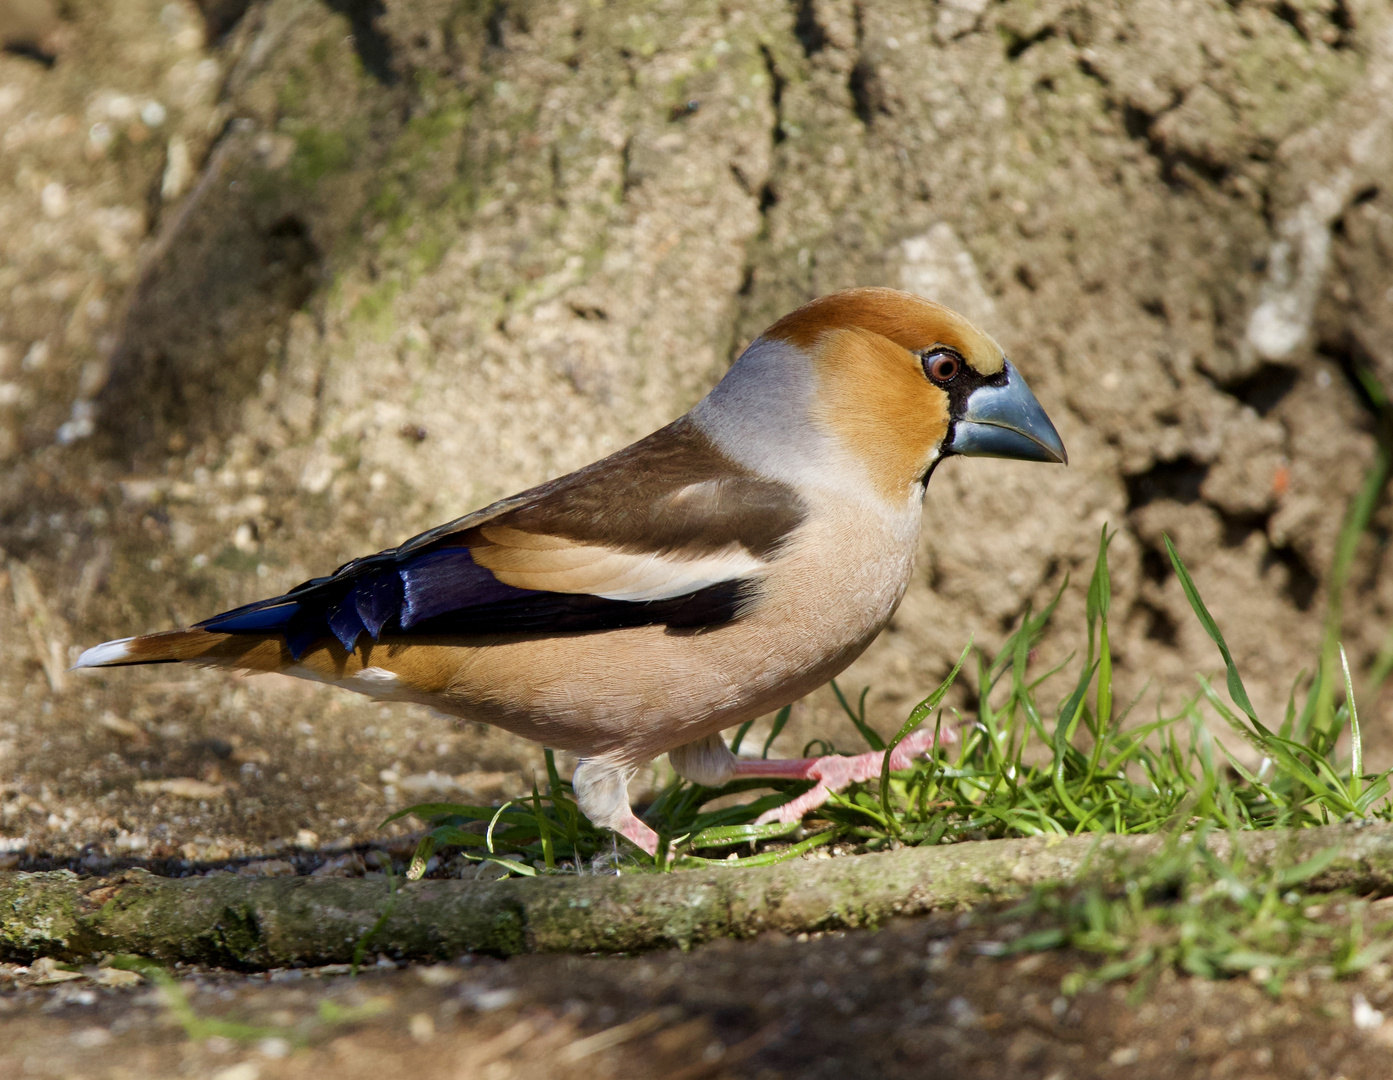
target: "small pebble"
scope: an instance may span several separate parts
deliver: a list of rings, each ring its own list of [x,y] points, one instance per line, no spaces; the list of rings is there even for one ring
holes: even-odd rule
[[[458,968],[448,964],[436,964],[416,968],[415,973],[418,979],[426,985],[435,987],[452,985],[460,980],[463,976],[463,972]]]
[[[428,1014],[418,1013],[411,1016],[408,1022],[408,1030],[412,1038],[419,1043],[428,1043],[435,1037],[435,1025],[433,1020]]]
[[[265,859],[248,863],[239,868],[237,872],[239,876],[256,877],[272,877],[295,876],[297,872],[295,866],[287,860],[277,859]]]
[[[252,1061],[244,1061],[225,1068],[213,1074],[211,1080],[260,1080],[261,1072],[260,1067]]]
[[[256,1046],[257,1052],[266,1057],[275,1059],[286,1058],[291,1052],[292,1048],[289,1040],[279,1037],[268,1037],[260,1040]]]
[[[1385,1014],[1371,1005],[1362,993],[1354,993],[1352,1000],[1352,1018],[1355,1028],[1364,1031],[1374,1030],[1382,1026],[1385,1020]]]
[[[478,1012],[490,1012],[512,1005],[518,998],[518,992],[509,988],[490,989],[473,987],[467,987],[461,993],[462,998]]]
[[[96,1026],[79,1029],[71,1036],[71,1040],[74,1045],[83,1049],[91,1049],[105,1046],[113,1041],[113,1036],[107,1028]]]
[[[366,872],[366,867],[364,859],[356,853],[350,853],[329,860],[312,872],[311,876],[318,877],[362,877]]]
[[[48,957],[42,957],[34,962],[30,967],[29,972],[33,984],[38,986],[51,985],[83,978],[82,972],[69,971],[59,967],[56,961]]]
[[[92,977],[97,984],[104,987],[117,988],[135,986],[143,981],[143,977],[139,972],[117,968],[100,968]]]

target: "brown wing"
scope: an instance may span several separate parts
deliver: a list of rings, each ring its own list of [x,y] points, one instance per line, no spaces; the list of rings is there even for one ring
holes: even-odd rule
[[[295,656],[331,634],[350,650],[364,632],[375,640],[383,633],[482,634],[592,631],[655,623],[682,626],[712,625],[738,617],[755,600],[760,574],[803,519],[804,509],[792,489],[750,474],[721,455],[695,426],[683,419],[596,464],[418,536],[399,547],[348,563],[329,577],[312,580],[284,595],[219,615],[198,626],[221,633],[283,633]]]

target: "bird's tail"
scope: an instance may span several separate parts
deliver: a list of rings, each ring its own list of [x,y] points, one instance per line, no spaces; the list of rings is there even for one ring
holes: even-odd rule
[[[219,633],[199,628],[190,628],[149,634],[106,642],[87,649],[74,664],[74,668],[108,667],[160,663],[190,662],[202,665],[260,671],[281,671],[291,659],[282,635],[256,635]]]

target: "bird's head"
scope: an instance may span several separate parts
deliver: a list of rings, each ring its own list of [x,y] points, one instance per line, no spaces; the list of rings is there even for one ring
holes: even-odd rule
[[[1006,358],[998,343],[951,309],[917,296],[886,288],[859,288],[824,296],[783,317],[761,335],[702,406],[704,426],[724,428],[727,437],[746,431],[736,442],[748,443],[751,414],[759,417],[766,430],[809,428],[861,461],[881,494],[891,498],[925,481],[938,460],[953,454],[1065,463],[1068,457],[1057,431],[1015,367]]]

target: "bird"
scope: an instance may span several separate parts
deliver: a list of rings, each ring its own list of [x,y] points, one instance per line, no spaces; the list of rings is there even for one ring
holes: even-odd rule
[[[864,286],[819,297],[779,319],[746,348],[710,392],[684,416],[600,461],[482,508],[276,596],[215,615],[190,627],[105,642],[81,654],[77,669],[174,662],[292,675],[489,724],[579,758],[571,782],[582,813],[655,857],[660,839],[631,809],[626,786],[640,768],[665,752],[678,775],[712,788],[745,776],[813,781],[813,788],[760,819],[794,821],[849,783],[881,775],[882,753],[754,761],[733,754],[719,733],[790,704],[836,676],[864,651],[892,617],[911,580],[929,479],[946,458],[982,456],[1067,464],[1064,442],[1000,344],[961,315],[933,301],[889,288]],[[898,744],[889,766],[902,770],[933,747],[935,735],[923,726]]]

